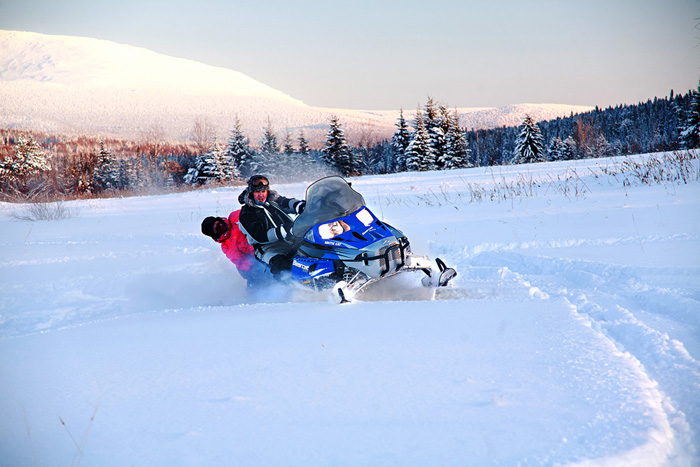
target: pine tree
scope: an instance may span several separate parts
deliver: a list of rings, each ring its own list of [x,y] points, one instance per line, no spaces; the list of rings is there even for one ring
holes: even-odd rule
[[[268,117],[266,126],[263,131],[263,135],[260,141],[260,150],[258,154],[258,161],[255,173],[266,172],[276,172],[280,167],[280,162],[279,157],[281,148],[280,147],[276,133],[274,129],[270,118]]]
[[[275,154],[280,153],[280,148],[278,140],[270,119],[268,116],[267,125],[264,129],[263,135],[260,144],[261,150],[268,153]]]
[[[440,108],[438,108],[432,98],[428,96],[428,100],[425,107],[425,111],[423,121],[428,137],[428,142],[427,151],[422,159],[422,170],[436,170],[439,166],[438,161],[444,153],[445,135],[443,117]]]
[[[613,150],[605,137],[600,133],[595,139],[592,145],[586,148],[586,156],[592,158],[598,158],[611,156],[613,154]]]
[[[558,137],[554,137],[550,142],[548,153],[549,154],[548,161],[555,161],[564,160],[563,155],[564,146],[564,142]]]
[[[293,156],[295,152],[293,145],[291,132],[290,132],[288,128],[285,133],[285,138],[283,144],[283,153],[289,157]]]
[[[683,146],[687,149],[691,149],[700,148],[700,83],[696,92],[691,92],[690,105],[685,113],[685,117],[681,131],[681,139]]]
[[[95,167],[93,173],[92,179],[94,186],[102,190],[115,189],[120,186],[120,178],[119,165],[116,158],[111,152],[106,149],[104,142],[100,142],[100,150],[97,156]]]
[[[349,147],[341,125],[337,116],[332,116],[324,148],[322,149],[323,161],[335,169],[342,174],[346,176],[356,173],[357,169],[354,160],[351,148]]]
[[[22,135],[18,139],[15,145],[15,154],[0,161],[0,180],[14,184],[26,184],[29,178],[42,172],[50,170],[49,160],[48,157],[32,136],[26,136]]]
[[[521,128],[520,133],[516,141],[513,162],[514,164],[546,161],[543,137],[539,128],[529,115],[526,115]]]
[[[232,166],[229,171],[233,176],[250,175],[247,171],[252,151],[249,144],[249,140],[243,132],[239,118],[236,116],[234,125],[230,135],[225,153],[227,159]]]
[[[227,147],[221,147],[220,158],[223,175],[220,181],[232,181],[240,177],[240,171],[238,167],[232,154],[227,151]]]
[[[432,158],[432,152],[430,146],[430,138],[423,119],[422,112],[418,109],[416,115],[415,131],[406,151],[406,170],[411,171],[421,171],[428,170],[430,164],[425,162],[425,158]]]
[[[304,134],[303,130],[300,130],[300,134],[298,140],[299,149],[299,153],[302,157],[306,157],[309,153],[310,149],[307,141]]]
[[[213,182],[226,180],[226,160],[223,147],[219,142],[215,140],[214,144],[208,152],[197,156],[195,169],[186,175],[186,181],[195,184],[204,184]]]
[[[395,125],[397,129],[392,137],[391,143],[395,156],[395,164],[394,171],[406,171],[406,151],[411,139],[411,133],[403,114],[403,110],[401,108],[398,121]]]
[[[555,161],[570,160],[574,159],[576,151],[576,144],[573,138],[570,136],[565,140],[563,140],[559,137],[554,137],[550,142],[547,160],[550,161]]]
[[[296,153],[297,167],[298,175],[307,176],[310,172],[314,170],[314,162],[308,142],[302,129],[300,130],[297,142],[298,144],[298,152]]]
[[[436,162],[436,168],[440,169],[449,167],[444,167],[444,163],[452,164],[447,159],[451,158],[451,155],[444,157],[447,150],[447,135],[450,130],[452,117],[451,117],[448,109],[443,105],[438,106],[437,116],[434,127],[431,131],[431,140]]]
[[[136,160],[132,158],[127,160],[123,158],[118,161],[118,185],[120,189],[128,189],[138,184],[138,171],[136,165]]]
[[[447,114],[447,129],[445,137],[445,143],[443,157],[437,162],[444,169],[454,169],[471,167],[470,156],[470,152],[464,131],[460,128],[459,121],[459,117],[456,109],[453,115]]]
[[[563,142],[563,146],[561,150],[561,160],[573,160],[576,156],[577,145],[572,136],[568,136]]]

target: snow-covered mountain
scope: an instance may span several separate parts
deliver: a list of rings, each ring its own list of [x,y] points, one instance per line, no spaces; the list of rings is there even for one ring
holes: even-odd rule
[[[303,129],[309,140],[322,141],[331,115],[335,114],[344,122],[350,141],[363,137],[386,138],[392,134],[399,110],[373,111],[315,108],[236,71],[164,55],[142,48],[97,39],[0,30],[0,126],[63,133],[101,134],[130,139],[134,139],[157,128],[169,139],[186,139],[191,132],[195,119],[207,119],[217,130],[220,137],[225,138],[237,114],[254,144],[269,120],[278,131]],[[551,119],[587,110],[591,107],[553,104],[521,104],[498,108],[459,108],[463,126],[471,129],[519,124],[527,112],[537,120]],[[414,109],[406,109],[405,116],[412,119]]]

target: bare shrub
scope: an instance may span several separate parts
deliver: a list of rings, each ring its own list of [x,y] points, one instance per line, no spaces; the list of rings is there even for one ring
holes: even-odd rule
[[[78,213],[77,209],[68,207],[62,202],[38,202],[30,204],[20,210],[9,213],[12,218],[19,221],[43,221],[62,220],[77,217]]]

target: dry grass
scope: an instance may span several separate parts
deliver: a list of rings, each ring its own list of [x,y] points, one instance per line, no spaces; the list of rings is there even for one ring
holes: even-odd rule
[[[697,161],[700,157],[700,151],[678,151],[638,158],[629,157],[618,163],[603,167],[590,168],[582,175],[574,168],[569,168],[562,174],[538,178],[526,173],[517,174],[514,178],[497,177],[492,169],[491,176],[491,183],[485,184],[474,183],[460,177],[464,185],[461,189],[443,184],[438,192],[431,190],[424,194],[418,194],[412,199],[404,199],[391,196],[380,197],[380,203],[389,206],[393,204],[404,204],[408,206],[453,206],[458,210],[460,205],[484,202],[511,202],[536,197],[541,191],[545,194],[556,193],[571,199],[585,198],[593,190],[589,185],[591,178],[596,179],[607,177],[612,184],[618,184],[623,187],[645,185],[664,185],[685,184],[700,180],[700,167]]]

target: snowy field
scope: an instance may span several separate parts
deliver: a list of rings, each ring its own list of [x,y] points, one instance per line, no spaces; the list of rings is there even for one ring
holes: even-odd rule
[[[24,206],[0,204],[0,464],[10,466],[241,465],[620,465],[671,466],[700,465],[700,184],[696,159],[688,183],[669,181],[647,185],[626,158],[357,178],[351,181],[376,215],[406,232],[416,253],[440,257],[459,271],[451,287],[434,296],[416,285],[420,277],[400,276],[349,305],[333,305],[322,295],[281,288],[268,291],[264,297],[246,297],[244,283],[213,241],[198,231],[202,218],[236,210],[239,187],[161,196],[67,202],[72,218],[52,221],[17,221],[26,211]],[[308,181],[276,187],[284,195],[303,197]]]

